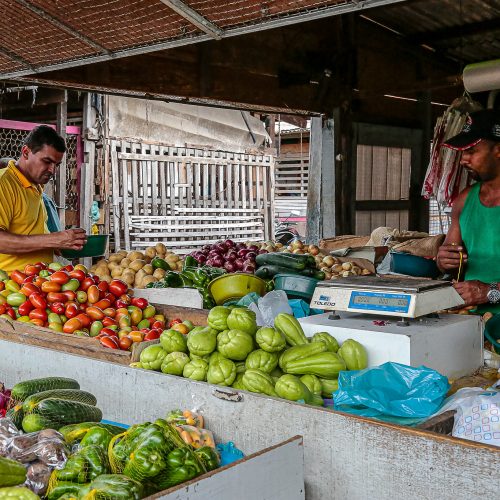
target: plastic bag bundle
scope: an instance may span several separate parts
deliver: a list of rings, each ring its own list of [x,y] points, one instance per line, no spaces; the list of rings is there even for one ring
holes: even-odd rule
[[[176,426],[179,425],[188,425],[200,428],[204,428],[204,419],[202,414],[195,411],[176,409],[178,410],[173,410],[168,414],[166,418],[167,422]]]

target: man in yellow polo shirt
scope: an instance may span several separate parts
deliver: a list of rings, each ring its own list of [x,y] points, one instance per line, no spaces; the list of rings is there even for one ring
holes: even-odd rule
[[[54,250],[65,249],[80,250],[86,241],[85,231],[81,229],[74,229],[51,233],[47,229],[47,215],[42,198],[43,186],[52,178],[66,151],[65,141],[51,127],[42,125],[32,130],[26,138],[18,162],[10,161],[7,168],[0,170],[0,269],[10,272],[16,269],[23,270],[26,263],[52,262]]]

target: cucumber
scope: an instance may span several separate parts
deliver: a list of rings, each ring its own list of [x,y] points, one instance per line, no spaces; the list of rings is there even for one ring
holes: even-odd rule
[[[53,389],[81,389],[77,381],[73,379],[61,377],[46,377],[44,378],[34,379],[21,382],[15,385],[12,389],[11,396],[16,402],[23,401],[28,397],[36,393]]]
[[[107,429],[113,436],[121,433],[126,432],[124,428],[110,424],[99,423],[93,422],[82,422],[82,423],[66,425],[58,429],[65,439],[66,443],[71,444],[76,441],[79,441],[83,438],[90,428],[95,427],[99,427]]]
[[[312,277],[319,280],[324,280],[325,278],[325,273],[322,271],[315,269],[310,268],[306,268],[303,272],[302,270],[302,275],[305,276]]]
[[[295,254],[279,253],[269,253],[265,254],[261,254],[257,255],[255,260],[258,267],[272,265],[284,267],[300,271],[306,268],[307,262],[307,258],[300,258],[306,256],[300,256]]]
[[[62,425],[57,422],[53,420],[37,414],[29,414],[24,417],[22,421],[22,429],[27,433],[33,432],[37,432],[44,429],[53,429],[57,430]]]
[[[5,416],[11,420],[13,424],[17,427],[18,431],[22,429],[22,423],[24,416],[24,412],[21,405],[16,405],[16,406],[12,408],[7,411]]]
[[[41,401],[33,407],[33,412],[49,419],[56,421],[62,425],[74,424],[89,421],[99,422],[102,418],[102,411],[97,407],[84,403],[79,402],[54,398],[49,398]]]
[[[256,270],[255,275],[263,279],[267,279],[272,278],[277,274],[288,274],[302,276],[306,276],[310,277],[312,270],[308,269],[298,270],[276,265],[265,265],[267,266],[260,267]]]
[[[88,392],[77,389],[55,389],[37,393],[30,396],[24,401],[22,407],[25,413],[30,413],[35,405],[44,399],[53,398],[76,401],[89,404],[95,407],[97,401],[94,395]]]

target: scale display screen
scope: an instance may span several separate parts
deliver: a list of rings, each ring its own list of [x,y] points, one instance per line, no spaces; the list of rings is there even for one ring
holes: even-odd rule
[[[408,313],[411,297],[411,295],[404,294],[382,293],[372,292],[352,291],[350,296],[349,307],[351,309],[378,311],[385,311],[397,313]]]

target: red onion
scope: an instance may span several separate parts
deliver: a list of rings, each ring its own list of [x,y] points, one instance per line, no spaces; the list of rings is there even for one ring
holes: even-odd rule
[[[247,248],[250,250],[254,252],[258,251],[260,249],[255,245],[251,245]]]
[[[244,263],[243,259],[239,258],[234,261],[235,268],[238,270],[241,270],[243,268],[244,264]]]
[[[235,244],[232,240],[228,239],[224,242],[226,248],[232,248],[236,245]]]
[[[266,250],[264,249],[260,249],[262,250],[259,250],[259,254],[265,254],[270,253]]]
[[[247,261],[249,259],[255,260],[256,254],[255,252],[248,252],[246,255],[246,257]]]
[[[225,265],[224,263],[224,268],[228,273],[232,273],[233,272],[236,270],[235,266],[233,262],[226,261]]]

